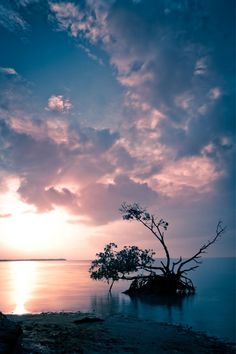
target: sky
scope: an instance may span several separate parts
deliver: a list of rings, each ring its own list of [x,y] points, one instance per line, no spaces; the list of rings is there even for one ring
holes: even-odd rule
[[[119,209],[122,202],[137,202],[157,216],[170,222],[165,237],[172,257],[189,256],[214,235],[217,222],[222,220],[228,231],[208,252],[208,256],[235,256],[235,18],[235,0],[88,0],[67,1],[26,0],[0,0],[0,258],[64,257],[68,259],[92,259],[108,242],[115,242],[119,246],[136,245],[142,248],[153,248],[160,258],[163,254],[155,239],[139,223],[123,221]]]

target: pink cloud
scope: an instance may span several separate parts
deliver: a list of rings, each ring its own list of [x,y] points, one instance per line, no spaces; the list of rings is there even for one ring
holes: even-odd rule
[[[61,29],[70,29],[71,31],[72,36],[77,36],[78,30],[79,21],[82,20],[83,17],[76,6],[71,2],[63,3],[55,3],[51,2],[49,3],[51,11],[55,14],[58,21],[60,25]]]
[[[12,129],[18,133],[26,134],[32,137],[37,140],[44,140],[46,136],[54,141],[58,144],[63,143],[68,143],[69,139],[68,123],[64,120],[56,118],[49,118],[45,120],[36,120],[29,116],[28,117],[19,115],[20,116],[9,116],[9,125]]]
[[[185,93],[180,95],[175,98],[175,102],[177,106],[178,106],[184,110],[188,110],[192,105],[193,101],[193,96],[187,92]]]
[[[51,187],[45,190],[45,194],[48,199],[52,205],[59,206],[64,206],[62,207],[67,208],[70,210],[78,213],[78,211],[77,196],[67,188],[63,188],[59,190],[54,187]]]
[[[17,116],[15,115],[9,117],[9,125],[12,129],[18,133],[23,133],[29,135],[30,135],[36,139],[44,139],[46,131],[45,130],[45,126],[42,121],[37,121],[33,120],[30,116],[28,117],[23,117],[20,115]]]
[[[153,77],[152,73],[148,72],[144,73],[137,72],[139,73],[132,73],[125,76],[119,76],[118,79],[120,83],[124,86],[132,87],[136,87],[148,81],[152,81],[154,77]]]
[[[60,2],[56,3],[50,2],[50,8],[56,19],[58,23],[59,28],[63,30],[68,30],[71,36],[76,38],[78,34],[90,40],[93,43],[102,38],[105,42],[109,35],[107,29],[106,22],[107,10],[110,6],[108,2],[94,1],[90,0],[88,2],[90,9],[82,9],[77,5],[71,2],[64,3]]]
[[[213,182],[220,178],[224,174],[222,171],[218,171],[213,161],[209,158],[200,156],[195,157],[190,157],[182,158],[181,160],[173,161],[167,164],[156,176],[151,178],[150,184],[154,189],[159,191],[163,195],[171,197],[175,197],[180,194],[185,195],[189,195],[190,190],[192,194],[199,194],[210,193],[212,190]]]
[[[46,129],[48,137],[55,141],[57,144],[70,142],[69,141],[70,137],[69,138],[68,126],[67,122],[63,120],[57,119],[48,119],[46,122]]]
[[[136,182],[125,176],[120,175],[115,178],[113,183],[104,184],[100,183],[92,184],[80,191],[78,199],[81,205],[80,210],[81,213],[90,216],[92,224],[106,224],[119,218],[118,210],[122,202],[126,201],[130,202],[135,201],[150,205],[156,202],[158,198],[158,194],[154,191],[145,183]]]
[[[222,94],[222,93],[219,87],[216,87],[212,88],[209,92],[209,98],[212,100],[217,100]]]
[[[65,99],[62,95],[52,95],[48,100],[48,104],[47,108],[48,110],[55,111],[63,113],[67,112],[72,108],[72,104],[69,99]]]

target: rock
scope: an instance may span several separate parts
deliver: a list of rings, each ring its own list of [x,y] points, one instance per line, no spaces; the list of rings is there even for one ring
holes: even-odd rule
[[[73,323],[78,324],[88,323],[101,322],[105,320],[95,317],[84,317],[84,318],[73,321]]]
[[[0,312],[0,354],[10,354],[17,353],[20,346],[19,345],[19,339],[23,332],[19,324],[17,324],[12,321],[11,321],[4,315]]]

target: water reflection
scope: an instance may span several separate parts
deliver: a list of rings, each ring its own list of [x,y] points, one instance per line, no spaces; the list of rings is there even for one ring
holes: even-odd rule
[[[11,270],[12,274],[13,286],[12,292],[13,302],[15,307],[13,311],[14,314],[21,314],[29,312],[26,307],[27,302],[29,301],[35,284],[36,271],[36,262],[27,262],[21,261],[23,262],[11,262]]]
[[[176,316],[183,319],[184,317],[184,309],[192,304],[194,300],[194,295],[158,296],[130,296],[126,294],[118,293],[111,294],[95,295],[91,296],[91,301],[90,310],[100,315],[105,316],[118,313],[124,313],[141,318],[147,318],[153,320],[166,321],[170,323],[175,323]]]
[[[104,317],[109,315],[116,314],[121,312],[125,312],[126,307],[130,304],[130,300],[128,296],[121,294],[114,293],[116,294],[107,293],[109,294],[97,295],[95,295],[91,296],[91,302],[90,309],[94,312]]]
[[[145,312],[148,308],[150,312],[155,311],[155,315],[160,321],[165,313],[165,321],[170,323],[174,323],[175,319],[176,313],[183,318],[184,312],[184,308],[188,305],[186,304],[194,301],[194,294],[184,294],[186,295],[179,294],[174,295],[170,296],[161,295],[157,296],[137,296],[139,297],[134,296],[130,297],[131,303],[133,307]]]
[[[130,296],[131,301],[135,301],[133,302],[139,301],[142,303],[155,306],[163,306],[167,308],[177,308],[181,310],[186,302],[193,301],[194,297],[195,294],[177,294],[175,295],[157,295],[153,296],[153,295]]]

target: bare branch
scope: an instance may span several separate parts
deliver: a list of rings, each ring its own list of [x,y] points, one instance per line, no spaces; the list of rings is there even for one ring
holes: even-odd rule
[[[163,269],[165,272],[165,274],[167,270],[168,272],[167,266],[161,261],[160,260],[161,265],[162,263]]]
[[[146,269],[155,270],[160,270],[164,275],[165,271],[163,268],[164,267],[159,267],[149,266],[147,267],[146,265]]]
[[[162,245],[164,249],[166,255],[167,261],[167,263],[165,267],[167,271],[168,270],[169,272],[170,258],[169,252],[164,240],[164,233],[161,232],[159,227],[163,224],[164,221],[161,219],[157,224],[154,217],[152,214],[152,221],[158,232],[160,236],[158,237],[156,236]]]
[[[220,238],[225,231],[227,227],[223,227],[221,221],[219,221],[216,228],[216,235],[212,238],[214,239],[210,240],[200,248],[198,252],[188,259],[180,263],[179,267],[178,268],[177,273],[181,273],[181,270],[184,265],[192,261],[194,261],[195,263],[199,263],[201,262],[197,260],[200,258],[201,258],[202,254],[205,253],[206,253],[206,249],[211,245],[216,242],[218,238]]]
[[[174,262],[173,263],[172,265],[171,272],[175,272],[174,271],[175,266],[179,264],[182,260],[182,257],[180,257],[178,261]]]

